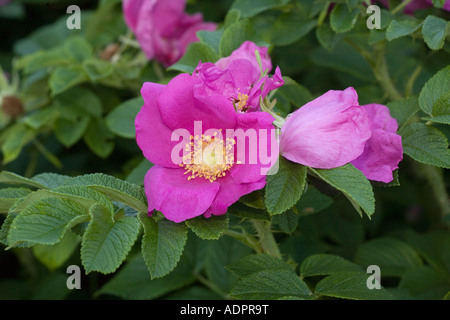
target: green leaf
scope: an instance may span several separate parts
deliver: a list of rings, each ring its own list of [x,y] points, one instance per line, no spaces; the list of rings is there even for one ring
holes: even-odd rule
[[[403,128],[399,133],[402,137],[403,150],[405,154],[420,162],[446,168],[450,168],[450,151],[448,148],[448,141],[445,135],[435,128],[421,123],[413,123]]]
[[[350,10],[349,9],[346,4],[342,3],[337,3],[334,7],[331,12],[330,21],[330,25],[333,30],[337,33],[342,33],[350,31],[355,25],[359,15],[359,9],[357,8]]]
[[[43,173],[35,175],[32,179],[32,181],[39,183],[40,186],[41,184],[41,188],[43,187],[51,189],[56,188],[62,185],[70,183],[71,178],[70,176],[53,173],[45,172],[47,173]]]
[[[286,5],[290,1],[286,0],[260,0],[255,2],[254,0],[236,0],[233,4],[230,10],[235,9],[240,11],[243,18],[246,18],[254,16],[264,11]]]
[[[366,178],[362,172],[357,169],[351,164],[347,164],[343,166],[333,169],[311,169],[317,176],[341,192],[351,201],[354,206],[357,205],[368,215],[369,219],[375,210],[375,200],[371,184]]]
[[[27,125],[36,130],[41,128],[47,125],[51,125],[54,121],[54,120],[60,116],[60,115],[57,109],[53,104],[52,106],[41,109],[28,115],[24,117],[24,121]]]
[[[422,30],[422,34],[425,42],[431,50],[438,50],[442,48],[444,44],[446,35],[449,29],[450,24],[444,19],[429,15],[423,22]]]
[[[79,121],[72,121],[61,118],[57,119],[55,123],[55,127],[54,129],[55,135],[62,144],[68,148],[69,148],[81,139],[86,130],[89,123],[90,117],[84,117]]]
[[[11,206],[17,201],[17,199],[27,196],[31,191],[31,190],[24,188],[4,188],[0,189],[0,212],[4,213],[8,211]]]
[[[50,270],[54,270],[62,266],[71,256],[75,251],[79,244],[80,240],[76,235],[71,232],[66,232],[61,241],[53,245],[36,245],[32,248],[33,254],[36,258]]]
[[[396,21],[398,20],[392,20],[388,27],[386,31],[386,38],[390,41],[411,34],[420,28],[422,24],[422,22],[414,18],[410,17],[402,20]]]
[[[114,71],[114,65],[108,61],[106,61],[96,58],[89,58],[83,62],[83,67],[87,75],[92,82],[102,82],[102,80],[112,75]],[[109,83],[105,79],[107,86]]]
[[[81,255],[82,263],[87,273],[97,271],[106,274],[114,272],[121,264],[128,254],[137,238],[140,227],[139,221],[133,217],[125,217],[119,220],[114,221],[112,213],[99,205],[93,205],[90,210],[92,218],[83,236],[81,247]]]
[[[189,263],[185,262],[184,254],[179,265],[173,271],[170,276],[151,280],[145,263],[141,254],[138,254],[130,259],[124,267],[118,271],[116,275],[101,288],[95,295],[111,295],[120,297],[124,299],[141,300],[145,300],[154,299],[164,295],[170,292],[184,287],[192,283],[196,280],[192,273],[192,269]]]
[[[292,44],[309,33],[316,26],[317,21],[310,18],[305,12],[297,10],[290,10],[286,12],[276,12],[272,11],[266,14],[260,15],[252,19],[254,30],[258,31],[257,35],[265,41],[276,46],[286,46]]]
[[[197,35],[201,42],[205,44],[215,51],[217,55],[219,51],[219,49],[220,41],[222,37],[223,33],[223,29],[217,29],[219,30],[211,31],[203,30],[197,31]]]
[[[398,124],[399,130],[405,126],[411,118],[413,116],[417,113],[420,109],[419,103],[417,97],[409,97],[406,98],[390,102],[386,105],[389,109],[391,116],[395,118]]]
[[[209,218],[205,218],[204,216],[197,217],[192,219],[186,220],[186,224],[196,235],[202,239],[207,240],[217,240],[222,236],[224,232],[228,230],[229,224],[229,220],[228,215],[222,215],[220,216],[213,216]]]
[[[294,80],[288,77],[283,77],[284,81],[285,81],[284,85],[277,90],[277,95],[279,94],[283,96],[291,103],[298,108],[313,100],[313,97],[309,90],[299,84]]]
[[[450,117],[450,97],[449,93],[450,83],[450,66],[447,66],[438,72],[426,82],[420,93],[419,98],[419,102],[420,106],[423,111],[431,116],[435,117],[442,116],[446,116]]]
[[[306,182],[307,169],[306,167],[292,162],[280,156],[279,161],[279,170],[275,175],[268,175],[265,196],[265,204],[268,211],[271,215],[281,214],[296,204],[300,198],[304,190]]]
[[[446,2],[446,0],[432,0],[432,2],[434,6],[434,7],[439,8],[443,8]]]
[[[243,258],[251,253],[251,249],[234,238],[226,236],[228,237],[222,237],[216,241],[211,241],[208,245],[206,254],[202,261],[204,261],[204,271],[208,280],[224,292],[228,293],[235,282],[238,279],[224,267]]]
[[[3,155],[3,159],[2,164],[6,164],[16,160],[19,156],[23,148],[30,142],[34,139],[37,134],[35,130],[22,123],[19,123],[9,128],[7,132],[5,132],[6,137],[1,146],[1,148]]]
[[[60,112],[61,116],[68,120],[79,121],[80,117],[84,117],[88,115],[95,118],[98,118],[102,116],[102,103],[98,96],[90,90],[82,87],[74,87],[55,97],[55,102],[57,107]]]
[[[88,80],[87,76],[84,71],[82,67],[78,65],[71,65],[69,66],[63,66],[57,67],[51,75],[49,80],[49,84],[51,91],[52,95],[55,96],[69,89],[70,88],[82,83]]]
[[[404,273],[401,278],[398,287],[407,289],[409,293],[417,299],[426,300],[441,300],[450,288],[450,285],[445,277],[429,266],[424,265],[418,267],[412,268]]]
[[[369,289],[367,286],[367,282],[369,275],[361,272],[347,272],[345,273],[336,273],[326,277],[317,283],[314,291],[315,295],[320,295],[344,299],[361,300],[393,300],[395,297],[384,288],[378,289]]]
[[[362,269],[357,265],[339,256],[330,254],[316,254],[311,256],[310,256],[303,261],[300,267],[300,273],[302,277],[320,276],[327,275],[344,272],[353,272],[362,271]]]
[[[370,265],[376,265],[380,267],[382,276],[401,276],[401,274],[410,268],[421,266],[423,263],[417,252],[410,246],[404,242],[393,238],[388,238],[384,237],[371,240],[359,246],[355,254],[355,262],[366,268]]]
[[[330,51],[334,49],[338,43],[342,41],[345,36],[343,33],[335,33],[328,24],[322,24],[316,28],[316,36],[320,44],[325,48]]]
[[[293,267],[282,260],[273,257],[267,254],[255,254],[249,255],[233,263],[224,267],[238,277],[242,278],[261,271],[266,270],[284,270],[288,271],[293,272]]]
[[[154,165],[145,158],[143,158],[141,162],[129,173],[126,179],[127,182],[133,183],[137,185],[143,185],[144,183],[144,178],[149,169]]]
[[[106,118],[106,123],[109,129],[114,133],[119,136],[126,138],[135,138],[135,126],[134,121],[137,115],[144,103],[142,97],[141,96],[128,100],[122,103],[113,110]]]
[[[216,62],[219,58],[217,52],[207,44],[199,42],[195,42],[190,44],[186,52],[180,60],[176,63],[168,68],[168,70],[174,70],[191,73],[192,73],[201,61],[203,63],[208,62]]]
[[[450,234],[446,231],[443,230],[439,231],[434,231],[420,234],[411,231],[407,235],[405,240],[425,259],[426,263],[432,267],[441,274],[450,276],[450,258],[449,254],[450,250]]]
[[[49,50],[44,51],[42,50],[36,52],[22,57],[17,61],[17,67],[24,70],[24,73],[29,74],[44,68],[56,67],[64,65],[69,65],[73,63],[73,61],[64,48],[60,47],[56,47],[56,48]]]
[[[228,208],[228,212],[232,214],[241,218],[251,219],[258,220],[264,220],[269,221],[271,220],[270,216],[267,212],[266,210],[256,208],[248,206],[240,202],[236,202]]]
[[[51,245],[60,241],[65,234],[66,230],[82,222],[88,221],[89,217],[86,213],[85,208],[72,201],[54,197],[47,197],[39,200],[26,207],[14,220],[11,226],[7,239],[10,246],[12,247],[22,242],[30,242],[38,244]]]
[[[276,269],[274,270],[264,270],[252,274],[239,280],[233,288],[230,294],[233,298],[248,300],[271,300],[289,296],[307,299],[311,298],[311,293],[306,284],[292,271]]]
[[[18,212],[25,209],[28,206],[38,200],[48,197],[56,197],[62,199],[70,200],[75,202],[87,210],[93,205],[98,203],[104,206],[107,210],[113,211],[114,209],[113,205],[109,199],[103,194],[95,190],[91,189],[86,186],[62,186],[51,190],[41,189],[30,194],[26,197],[18,204],[15,206],[15,210]]]
[[[4,171],[0,172],[0,183],[6,184],[9,185],[22,185],[29,186],[35,188],[45,188],[45,186],[38,182],[21,176],[12,172],[7,171]]]
[[[123,203],[138,211],[147,213],[148,209],[146,202],[146,197],[143,188],[132,183],[101,173],[94,174],[90,174],[76,177],[71,180],[69,185],[82,185],[87,186],[108,196],[109,198]]]
[[[251,40],[255,32],[249,20],[245,19],[231,25],[224,30],[219,46],[219,53],[220,57],[225,57],[230,56],[235,49],[239,48],[242,43],[247,40]]]
[[[144,228],[144,235],[142,241],[142,253],[143,255],[152,279],[163,277],[172,271],[176,266],[183,252],[187,238],[187,229],[185,224],[177,224],[171,221],[163,220],[156,222],[153,218],[147,217],[146,213],[141,213],[139,216],[141,222]]]
[[[82,62],[93,55],[93,49],[89,42],[83,37],[79,36],[75,36],[68,39],[64,42],[64,48],[66,53],[77,62]]]
[[[296,208],[300,216],[302,216],[317,213],[327,208],[333,204],[333,199],[321,193],[315,188],[308,184],[308,189],[302,196],[298,203],[296,204]]]
[[[97,155],[102,158],[107,158],[112,152],[114,148],[114,135],[108,128],[104,120],[102,119],[91,119],[87,129],[84,136],[84,140],[91,150]]]
[[[287,210],[281,214],[276,216],[275,217],[281,231],[287,234],[291,234],[297,229],[299,217],[293,210]]]

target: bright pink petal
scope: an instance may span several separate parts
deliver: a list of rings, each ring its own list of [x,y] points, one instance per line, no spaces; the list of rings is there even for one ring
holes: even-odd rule
[[[213,202],[210,207],[205,213],[204,215],[209,218],[212,215],[222,215],[226,213],[229,206],[238,201],[242,196],[250,193],[256,190],[264,188],[266,181],[265,177],[256,182],[250,183],[237,183],[231,176],[227,176],[217,180],[220,184],[220,188]]]
[[[139,17],[139,13],[141,12],[141,7],[145,0],[123,0],[122,4],[123,6],[124,19],[129,28],[133,31],[137,30],[136,29]]]
[[[256,59],[255,51],[258,50],[261,57],[262,67],[263,67],[263,71],[267,70],[270,72],[272,68],[270,57],[268,53],[268,47],[259,47],[254,43],[250,41],[245,41],[239,48],[232,52],[230,56],[222,58],[215,63],[219,68],[223,69],[227,69],[232,60],[243,59],[250,61],[253,65],[256,70],[261,70]]]
[[[177,223],[189,219],[199,216],[206,212],[213,202],[220,188],[220,184],[201,178],[197,178],[187,181],[188,175],[184,175],[184,170],[181,168],[176,169],[159,167],[155,165],[147,172],[144,182],[145,190],[147,196],[149,213],[155,210],[159,211],[168,219]]]
[[[368,179],[388,183],[393,180],[393,171],[397,169],[399,163],[403,158],[402,140],[400,135],[396,134],[398,126],[396,120],[390,116],[389,110],[386,106],[375,104],[371,104],[362,106],[366,111],[372,123],[372,136],[367,142],[363,153],[356,159],[352,161],[352,164],[361,171]]]
[[[279,152],[278,142],[275,138],[275,128],[272,124],[274,119],[271,115],[265,112],[252,112],[250,113],[240,113],[238,116],[238,123],[235,132],[236,136],[235,155],[235,160],[242,162],[239,164],[235,164],[230,173],[234,180],[240,183],[249,183],[261,180],[265,175],[270,167],[276,162]],[[261,137],[265,133],[265,138]]]
[[[178,167],[171,159],[171,153],[173,148],[179,141],[171,141],[172,131],[162,121],[160,113],[157,104],[157,100],[165,86],[158,84],[147,82],[145,82],[141,90],[141,94],[144,100],[144,104],[135,119],[136,139],[138,145],[147,159],[154,164],[170,167]]]
[[[364,109],[358,106],[358,98],[356,92],[352,87],[342,91],[330,91],[305,105],[288,117],[283,127],[280,142],[282,155],[290,160],[310,167],[328,169],[341,166],[355,159],[363,152],[365,143],[371,137],[371,128],[370,121]]]
[[[197,80],[192,77],[188,74],[180,74],[171,80],[160,95],[158,99],[158,105],[163,122],[170,128],[174,130],[181,128],[185,129],[194,134],[194,121],[201,121],[203,130],[211,128],[219,129],[222,128],[234,128],[236,121],[236,115],[233,106],[227,98],[221,95],[207,96],[194,96],[194,87]]]

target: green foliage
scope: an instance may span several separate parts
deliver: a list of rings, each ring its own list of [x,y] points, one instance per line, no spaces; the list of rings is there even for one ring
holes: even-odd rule
[[[365,1],[354,0],[330,2],[319,0],[281,0],[187,1],[188,12],[202,12],[205,20],[218,22],[217,31],[197,31],[199,41],[190,44],[182,58],[167,69],[155,60],[148,61],[134,34],[126,27],[121,1],[101,1],[83,8],[81,30],[71,30],[66,27],[65,5],[51,0],[52,11],[44,1],[16,1],[2,7],[0,15],[10,25],[0,46],[0,148],[2,156],[0,178],[0,242],[4,248],[0,253],[0,299],[231,299],[320,299],[382,300],[389,299],[450,299],[450,254],[448,184],[450,157],[448,146],[450,116],[449,15],[442,0],[432,1],[434,7],[405,15],[402,1],[390,1],[390,6],[381,10],[381,29],[368,30]],[[226,214],[207,218],[202,215],[181,223],[174,223],[156,211],[149,215],[143,177],[154,164],[145,159],[135,141],[135,118],[144,103],[140,91],[143,82],[166,83],[180,72],[192,73],[200,62],[214,62],[229,55],[247,39],[267,48],[272,64],[271,75],[279,65],[285,84],[268,95],[274,114],[285,117],[327,91],[355,87],[360,105],[375,103],[387,105],[397,124],[405,155],[390,184],[371,182],[351,164],[328,170],[308,168],[280,157],[278,173],[267,176],[265,187],[242,197],[230,206]],[[67,265],[81,265],[84,273],[82,290],[71,291],[65,286]],[[7,114],[2,98],[9,95],[19,97],[24,110],[17,117]],[[380,266],[382,289],[369,289],[367,266]],[[33,13],[33,24],[23,24],[31,18]]]
[[[267,178],[267,184],[265,196],[265,204],[270,214],[274,215],[282,213],[295,205],[302,195],[306,182],[307,168],[301,165],[291,162],[288,160],[281,157],[279,159],[279,169],[277,173],[273,175],[269,175]]]
[[[333,169],[311,169],[312,172],[332,186],[343,193],[351,202],[357,211],[362,214],[361,208],[370,218],[375,209],[374,206],[375,200],[371,185],[364,175],[351,164],[347,164],[341,167]]]
[[[149,270],[152,279],[163,277],[173,270],[177,264],[183,252],[187,237],[187,229],[185,225],[181,224],[177,224],[170,221],[155,221],[144,214],[139,217],[144,229],[144,233],[142,245],[142,253]]]

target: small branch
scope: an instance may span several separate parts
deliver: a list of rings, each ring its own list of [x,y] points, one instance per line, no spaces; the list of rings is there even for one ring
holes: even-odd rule
[[[259,243],[264,253],[266,253],[274,257],[281,259],[281,254],[278,245],[275,240],[275,239],[271,230],[271,223],[267,221],[251,220],[257,232],[259,240]]]

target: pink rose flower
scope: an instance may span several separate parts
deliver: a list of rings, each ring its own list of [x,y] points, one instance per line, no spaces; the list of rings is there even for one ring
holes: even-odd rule
[[[271,61],[266,47],[259,47],[252,42],[246,41],[228,57],[223,58],[214,63],[200,63],[192,75],[201,80],[196,89],[204,94],[215,93],[219,92],[233,102],[238,112],[260,111],[260,99],[264,99],[269,92],[285,84],[278,66],[273,77],[261,74],[261,69],[256,58],[255,52],[258,51],[260,55],[263,72],[270,72],[272,68]]]
[[[404,11],[404,13],[411,15],[413,15],[414,11],[423,9],[428,8],[433,6],[433,4],[431,0],[413,0],[405,6]],[[450,11],[450,1],[446,1],[446,2],[443,7],[444,10]],[[389,1],[387,0],[379,0],[385,7],[389,8]]]
[[[267,177],[261,172],[267,165],[266,160],[248,161],[255,153],[252,148],[255,144],[268,147],[273,142],[270,135],[264,139],[258,135],[252,143],[240,144],[239,139],[228,136],[228,130],[247,132],[273,129],[273,117],[266,112],[237,113],[229,99],[218,92],[211,91],[206,95],[196,89],[201,82],[199,78],[186,74],[179,74],[166,85],[144,82],[141,92],[145,102],[135,120],[136,140],[145,157],[151,162],[155,164],[147,173],[144,180],[145,191],[147,195],[149,214],[158,209],[167,219],[177,222],[203,215],[207,217],[225,214],[228,207],[242,196],[265,186]],[[278,155],[278,147],[270,155],[276,159]],[[198,133],[198,122],[201,121],[201,129]],[[175,141],[171,141],[175,132]],[[173,159],[183,159],[178,162]],[[179,155],[183,150],[183,157]],[[227,161],[220,162],[221,158]]]
[[[281,129],[280,146],[281,155],[291,161],[315,168],[328,169],[339,167],[357,158],[363,153],[366,143],[372,135],[370,120],[364,109],[359,106],[357,93],[352,87],[342,91],[335,91],[331,90],[300,108],[290,115]]]
[[[366,143],[363,153],[357,158],[351,162],[354,166],[364,173],[368,179],[388,183],[393,180],[393,171],[398,169],[398,165],[403,158],[402,140],[401,136],[397,134],[398,125],[396,119],[391,117],[389,110],[386,106],[377,104],[370,104],[361,106],[366,112],[371,122],[372,128],[372,133],[371,137]]]
[[[190,43],[198,41],[196,32],[200,30],[208,30],[212,31],[216,29],[216,23],[204,22],[201,12],[190,16],[184,12],[185,6],[185,0],[123,0],[123,8],[125,21],[130,29],[135,33],[136,37],[148,59],[155,59],[167,67],[175,63],[182,57]]]

